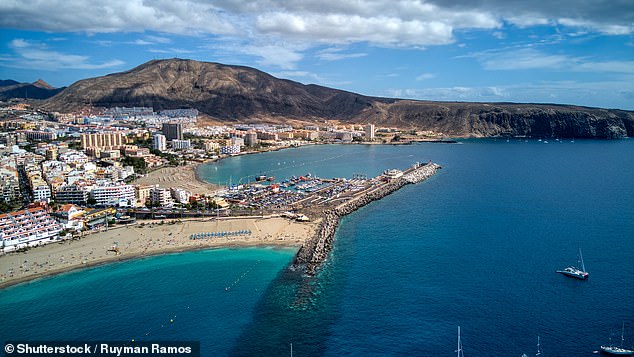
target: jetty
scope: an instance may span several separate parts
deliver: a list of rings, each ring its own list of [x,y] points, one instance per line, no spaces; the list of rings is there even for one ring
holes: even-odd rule
[[[430,161],[429,163],[423,164],[418,163],[403,172],[395,170],[386,170],[385,174],[371,179],[373,183],[346,198],[343,203],[336,204],[332,202],[322,207],[321,212],[312,213],[321,217],[321,221],[316,230],[315,235],[306,241],[299,250],[291,266],[291,270],[299,270],[310,276],[314,275],[322,264],[327,258],[332,249],[335,233],[341,218],[372,202],[380,199],[396,191],[409,184],[415,184],[423,181],[432,176],[442,167]]]

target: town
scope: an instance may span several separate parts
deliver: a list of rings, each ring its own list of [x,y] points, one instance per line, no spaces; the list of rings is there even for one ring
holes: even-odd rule
[[[0,234],[2,252],[10,252],[65,239],[70,239],[92,231],[99,231],[118,224],[128,224],[139,219],[181,219],[191,217],[213,217],[279,213],[299,219],[307,219],[305,215],[296,212],[343,200],[375,183],[365,177],[346,179],[324,179],[308,175],[276,180],[272,177],[254,176],[253,182],[220,186],[202,182],[196,178],[197,165],[233,156],[319,143],[382,143],[399,144],[425,140],[442,140],[442,133],[407,131],[391,128],[376,128],[373,124],[359,125],[342,125],[336,121],[295,125],[266,124],[262,123],[220,125],[200,116],[197,110],[184,108],[158,111],[145,107],[93,109],[73,114],[50,113],[31,109],[27,103],[6,103],[0,110],[0,179],[2,186],[0,201]],[[391,171],[385,174],[388,179],[400,173]]]

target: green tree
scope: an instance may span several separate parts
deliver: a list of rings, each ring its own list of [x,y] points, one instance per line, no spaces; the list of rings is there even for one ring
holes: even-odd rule
[[[126,156],[121,159],[122,164],[133,167],[136,174],[137,173],[143,174],[147,173],[147,164],[143,158]]]

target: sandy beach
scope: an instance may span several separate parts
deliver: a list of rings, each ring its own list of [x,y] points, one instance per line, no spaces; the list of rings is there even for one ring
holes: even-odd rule
[[[171,167],[164,167],[149,173],[145,176],[134,181],[133,184],[144,185],[152,185],[157,184],[163,188],[171,188],[175,187],[182,188],[195,194],[207,194],[218,190],[220,187],[216,185],[199,180],[196,174],[196,170],[199,164],[200,163],[190,163],[185,166]]]
[[[215,220],[188,220],[180,222],[175,220],[155,221],[142,221],[135,224],[111,228],[108,230],[87,235],[79,239],[60,242],[33,248],[26,252],[12,253],[0,256],[0,288],[48,275],[58,274],[66,271],[99,264],[145,256],[181,251],[219,247],[272,246],[301,246],[303,242],[314,234],[316,223],[301,223],[278,217],[266,217],[264,218],[239,218]],[[214,232],[243,232],[233,236],[190,239],[192,234]],[[251,231],[246,235],[244,231]]]

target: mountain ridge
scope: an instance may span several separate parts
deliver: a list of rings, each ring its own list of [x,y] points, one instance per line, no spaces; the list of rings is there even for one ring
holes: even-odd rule
[[[501,135],[592,138],[619,138],[634,135],[634,111],[596,108],[561,104],[443,102],[374,97],[312,84],[304,84],[286,79],[280,79],[254,68],[182,59],[150,60],[127,71],[81,80],[43,102],[43,109],[55,111],[72,111],[89,105],[102,107],[125,106],[148,106],[157,110],[191,107],[221,122],[247,121],[255,119],[282,122],[287,119],[309,121],[334,119],[344,123],[373,123],[377,125],[436,131],[451,136],[472,136],[476,137]]]
[[[55,88],[43,80],[39,79],[32,83],[21,83],[10,79],[8,80],[0,80],[0,100],[6,100],[15,98],[36,99],[47,99],[57,94],[67,87]]]

